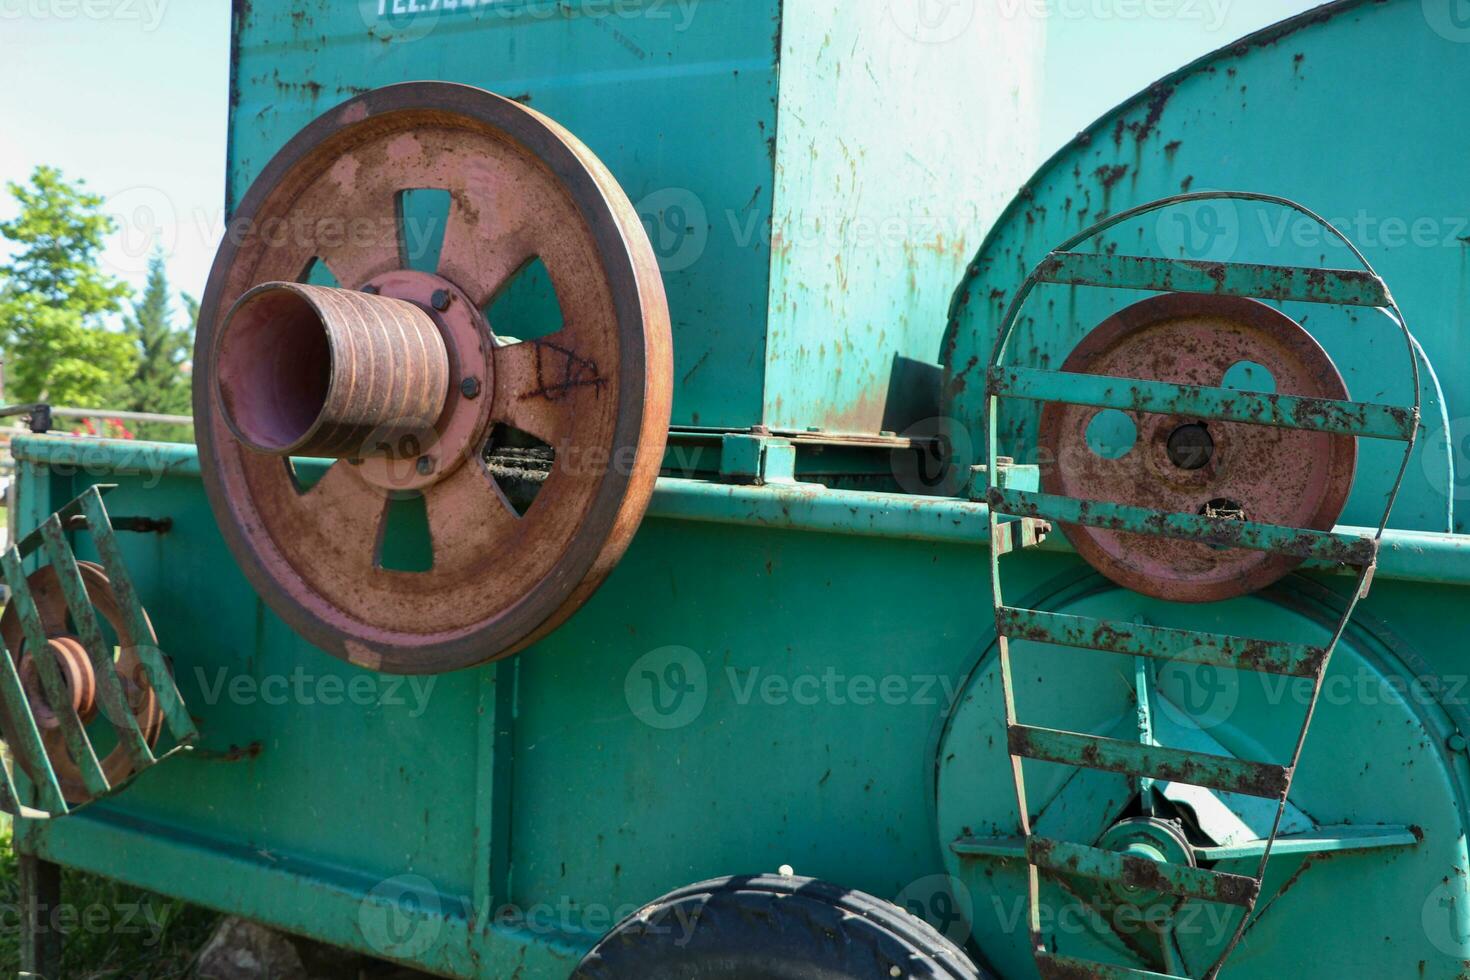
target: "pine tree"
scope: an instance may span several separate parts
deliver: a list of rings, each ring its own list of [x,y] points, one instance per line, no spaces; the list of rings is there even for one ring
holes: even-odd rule
[[[157,251],[150,257],[146,287],[126,323],[126,332],[137,348],[137,367],[129,387],[128,410],[161,414],[187,415],[191,412],[189,379],[185,370],[192,341],[193,323],[197,318],[197,302],[186,294],[181,294],[191,325],[182,329],[174,326],[164,256]],[[188,439],[183,427],[161,423],[142,423],[137,428],[140,435],[156,439]]]

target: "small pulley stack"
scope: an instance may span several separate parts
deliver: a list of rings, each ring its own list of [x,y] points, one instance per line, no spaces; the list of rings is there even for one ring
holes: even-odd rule
[[[1043,977],[1177,977],[1178,965],[1163,973],[1071,958],[1048,946],[1039,917],[1042,873],[1162,903],[1165,914],[1190,899],[1243,908],[1238,926],[1204,976],[1215,978],[1239,942],[1255,908],[1332,652],[1372,583],[1379,545],[1418,435],[1421,396],[1418,361],[1412,337],[1385,284],[1348,240],[1309,210],[1284,199],[1251,194],[1207,193],[1166,199],[1118,214],[1065,242],[1031,273],[1014,298],[999,333],[988,376],[991,569],[1006,726],[1028,871],[1030,928],[1035,959]],[[1357,586],[1334,627],[1316,645],[1068,615],[1007,605],[1002,571],[1006,554],[1038,543],[1054,523],[1060,525],[1077,551],[1101,573],[1127,589],[1170,602],[1205,603],[1257,592],[1307,561],[1355,571]],[[1148,662],[1167,661],[1308,679],[1313,684],[1291,758],[1277,761],[1246,760],[1158,744],[1148,726]],[[1127,220],[1188,203],[1223,199],[1289,209],[1321,225],[1363,264],[1360,270],[1198,262],[1077,250]],[[1141,736],[1135,741],[1028,726],[1017,716],[1011,642],[1020,640],[1134,658]],[[1416,392],[1413,406],[1352,402],[1330,357],[1299,324],[1261,299],[1385,310],[1403,337]],[[1254,876],[1227,874],[1196,866],[1190,845],[1166,821],[1151,819],[1149,798],[1155,779],[1275,802],[1275,819]],[[1033,835],[1023,764],[1025,759],[1136,777],[1145,812],[1090,843],[1046,839]],[[1057,371],[1014,365],[1007,356],[1028,297],[1042,283],[1156,293],[1114,315],[1087,335]],[[1402,441],[1406,451],[1374,537],[1334,531],[1352,486],[1359,438]],[[1038,449],[1042,456],[1040,492],[1014,486],[996,441],[999,400],[1022,399],[1043,403]],[[1099,451],[1095,427],[1104,411],[1118,416],[1130,431]],[[1263,367],[1276,381],[1276,392],[1254,390],[1250,374],[1230,376],[1238,366]]]
[[[24,792],[10,770],[0,766],[0,809],[26,819],[56,818],[117,791],[142,772],[195,742],[197,733],[127,571],[115,532],[101,497],[111,486],[93,486],[0,556],[0,574],[11,593],[0,626],[0,728],[16,768],[26,776],[34,795]],[[90,531],[101,564],[77,560],[66,534],[81,530]],[[174,744],[166,753],[154,753],[166,725]],[[34,556],[45,562],[28,575],[24,563]]]

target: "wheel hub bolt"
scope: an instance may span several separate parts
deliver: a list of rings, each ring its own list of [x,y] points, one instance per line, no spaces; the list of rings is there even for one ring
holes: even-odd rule
[[[471,376],[463,379],[460,385],[460,391],[463,397],[472,400],[478,397],[481,392],[481,385],[480,380],[476,377]]]
[[[435,310],[442,312],[448,309],[451,302],[451,295],[447,290],[439,289],[432,294],[431,300],[431,304]]]
[[[421,475],[426,476],[432,473],[434,469],[434,460],[430,457],[426,455],[419,457],[417,464],[417,472]]]

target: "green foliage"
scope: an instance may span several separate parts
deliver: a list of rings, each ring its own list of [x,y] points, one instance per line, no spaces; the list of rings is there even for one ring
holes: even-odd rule
[[[0,234],[19,247],[9,266],[0,267],[0,343],[6,351],[7,398],[11,401],[47,400],[57,404],[99,406],[122,394],[137,359],[131,341],[123,335],[104,328],[102,316],[118,311],[128,287],[102,272],[97,261],[105,236],[113,230],[112,220],[101,213],[102,197],[85,192],[82,182],[69,183],[56,168],[42,166],[35,169],[28,184],[8,183],[8,190],[21,207],[17,218],[0,224]]]
[[[63,869],[62,908],[55,914],[62,931],[63,976],[83,980],[146,977],[156,980],[182,980],[187,977],[198,950],[204,945],[218,918],[215,913],[71,869]],[[0,905],[11,910],[20,908],[16,857],[11,846],[11,831],[8,819],[0,833]],[[0,930],[0,975],[15,976],[19,969],[19,928]]]
[[[186,328],[178,328],[173,325],[169,289],[163,254],[156,252],[150,257],[147,283],[141,300],[134,304],[133,312],[126,322],[125,331],[135,345],[138,358],[136,370],[129,384],[128,410],[149,413],[187,415],[192,411],[189,380],[184,369],[189,356],[198,309],[198,302],[187,294],[181,294],[190,321]],[[134,428],[141,437],[164,441],[191,441],[190,427],[160,423],[140,423]]]

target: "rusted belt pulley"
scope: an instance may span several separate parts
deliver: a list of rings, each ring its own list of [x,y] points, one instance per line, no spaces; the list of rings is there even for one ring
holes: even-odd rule
[[[76,805],[90,801],[95,795],[85,782],[79,762],[68,743],[61,716],[65,708],[54,708],[48,703],[36,653],[28,644],[16,604],[11,603],[0,618],[0,638],[17,665],[19,679],[61,792],[67,804]],[[56,568],[48,564],[30,575],[27,581],[48,645],[70,697],[71,707],[83,726],[91,723],[99,715],[98,676],[84,644],[69,624],[69,609]],[[116,669],[124,701],[150,750],[157,744],[165,720],[157,697],[148,680],[139,652],[140,644],[156,642],[152,635],[135,637],[104,570],[92,562],[76,562],[89,601],[118,637],[119,650]],[[115,786],[125,782],[137,769],[124,744],[120,740],[108,754],[96,760],[108,784]],[[37,760],[17,748],[12,753],[35,785],[45,781]],[[7,712],[0,711],[0,728],[9,746],[19,746],[18,721]]]
[[[321,649],[364,667],[398,673],[432,673],[472,666],[517,652],[555,628],[583,603],[620,558],[643,516],[661,463],[672,401],[669,315],[655,258],[638,216],[611,175],[586,147],[544,115],[476,88],[442,83],[413,83],[376,90],[337,107],[307,127],[276,156],[243,199],[210,275],[196,345],[195,417],[205,486],[229,546],[253,584],[279,614]],[[549,336],[517,343],[497,336],[484,311],[509,280],[538,258],[554,285],[565,325]],[[530,434],[552,448],[555,463],[529,511],[514,509],[484,463],[487,441],[499,424]],[[432,565],[415,573],[384,567],[379,553],[389,501],[405,494],[422,495],[432,551]],[[401,218],[404,192],[444,190],[450,199],[437,270],[411,268]],[[331,460],[313,486],[298,478],[291,456]],[[324,265],[338,285],[305,284],[309,270]]]
[[[1106,500],[1146,509],[1330,531],[1346,505],[1356,470],[1357,444],[1354,436],[1160,413],[1101,413],[1094,407],[1050,401],[1043,409],[1040,426],[1043,491],[1057,496]],[[1172,294],[1153,297],[1123,309],[1089,333],[1064,362],[1062,372],[1218,388],[1271,389],[1317,399],[1347,400],[1348,390],[1330,357],[1310,334],[1286,314],[1251,297]],[[1208,602],[1256,592],[1301,565],[1301,557],[1218,547],[1208,543],[1144,535],[1105,528],[1069,525],[1068,537],[1081,555],[1110,579],[1134,591],[1168,600]],[[1120,433],[1107,430],[1110,415],[1126,430]]]

